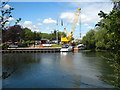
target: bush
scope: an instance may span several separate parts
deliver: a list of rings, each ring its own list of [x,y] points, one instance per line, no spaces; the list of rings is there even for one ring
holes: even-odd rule
[[[18,47],[27,47],[27,44],[25,43],[18,45]]]
[[[62,47],[62,45],[59,45],[56,44],[52,45],[52,47]]]
[[[3,44],[2,47],[3,50],[7,49],[9,46],[8,44]]]

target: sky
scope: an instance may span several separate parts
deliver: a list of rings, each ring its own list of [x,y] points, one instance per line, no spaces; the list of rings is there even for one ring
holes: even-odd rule
[[[80,26],[79,21],[74,32],[74,38],[79,39],[80,37],[80,31],[82,35],[82,38],[89,30],[94,28],[97,23],[100,19],[98,15],[98,14],[100,11],[101,10],[105,12],[105,13],[109,13],[112,9],[113,8],[113,4],[110,2],[10,2],[3,8],[7,8],[11,7],[15,8],[13,12],[12,10],[12,14],[13,18],[9,18],[9,21],[14,22],[16,18],[22,18],[22,19],[19,24],[23,26],[23,27],[27,27],[31,29],[33,31],[45,33],[50,33],[54,31],[54,30],[63,31],[65,27],[69,33],[72,29],[73,22],[72,21],[76,12],[78,8],[81,8],[80,18],[82,18],[78,20],[81,20],[81,24]],[[61,26],[61,18],[63,21],[63,26]],[[58,22],[58,26],[57,24]],[[80,29],[81,26],[81,30]]]

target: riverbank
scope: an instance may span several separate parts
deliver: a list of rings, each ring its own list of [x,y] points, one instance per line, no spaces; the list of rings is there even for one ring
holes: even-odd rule
[[[6,50],[1,50],[2,53],[36,53],[41,52],[39,53],[44,53],[48,52],[49,53],[56,52],[60,52],[60,47],[56,47],[52,48],[54,47],[49,48],[51,47],[47,48],[49,47],[43,48],[36,48],[38,47],[34,48],[30,47],[28,48],[9,48]]]
[[[81,51],[92,52],[103,52],[110,51],[114,51],[112,50],[106,50],[94,49],[89,50],[91,49],[88,50],[86,49]]]

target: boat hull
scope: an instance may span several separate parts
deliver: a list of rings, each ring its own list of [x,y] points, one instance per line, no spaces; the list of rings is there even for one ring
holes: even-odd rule
[[[73,50],[72,46],[71,46],[67,48],[61,48],[60,51],[63,52],[68,52]]]

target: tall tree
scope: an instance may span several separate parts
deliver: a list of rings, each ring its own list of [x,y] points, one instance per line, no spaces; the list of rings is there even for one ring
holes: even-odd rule
[[[119,83],[120,79],[119,74],[120,76],[120,55],[119,57],[120,53],[120,1],[118,2],[114,2],[114,6],[112,11],[108,14],[106,16],[104,12],[100,12],[99,15],[102,19],[97,25],[97,26],[102,29],[98,30],[96,37],[97,36],[98,36],[97,43],[97,47],[101,47],[98,44],[102,44],[98,42],[104,41],[102,43],[105,44],[105,49],[109,49],[107,48],[111,49],[111,51],[109,55],[113,58],[107,57],[104,58],[107,59],[110,64],[111,62],[111,67],[115,68],[114,69],[114,78],[112,75],[113,80],[112,81],[108,80],[103,80],[108,82],[106,83],[108,83],[115,86],[118,89],[120,89],[120,85]],[[103,37],[100,36],[101,30],[103,34]],[[104,45],[101,46],[102,47],[104,47]],[[110,76],[109,77],[110,79]]]
[[[91,31],[87,32],[86,36],[83,37],[82,43],[86,45],[87,49],[95,49],[95,31],[93,30],[89,30]]]
[[[3,34],[3,42],[8,41],[12,41],[13,43],[17,41],[21,41],[23,37],[23,31],[21,27],[22,26],[16,25],[9,27],[9,29],[5,30]]]

